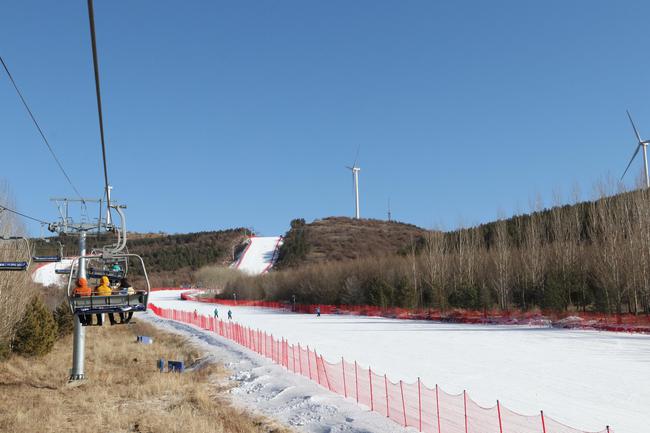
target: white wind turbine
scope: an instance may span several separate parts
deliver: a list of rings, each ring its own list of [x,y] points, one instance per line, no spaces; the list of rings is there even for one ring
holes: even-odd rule
[[[360,219],[359,195],[359,186],[358,182],[360,167],[356,167],[359,151],[358,147],[354,162],[352,166],[345,166],[352,171],[354,191],[355,191],[355,219]]]
[[[643,148],[643,153],[645,174],[645,178],[646,188],[650,188],[650,179],[648,171],[647,148],[648,144],[650,144],[650,140],[642,140],[636,127],[628,109],[627,114],[635,133],[638,143],[635,151],[626,169],[621,178],[621,181],[625,175],[630,167],[633,161],[637,155],[640,149]]]

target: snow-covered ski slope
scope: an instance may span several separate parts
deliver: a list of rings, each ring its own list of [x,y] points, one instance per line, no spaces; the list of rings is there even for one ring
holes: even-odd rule
[[[267,272],[273,265],[277,257],[277,251],[282,241],[281,237],[276,236],[272,237],[251,237],[249,244],[238,260],[234,265],[235,268],[251,275],[258,275]]]
[[[231,308],[235,321],[314,348],[327,359],[334,361],[343,356],[347,360],[370,366],[379,374],[386,373],[395,380],[415,381],[419,375],[425,384],[432,386],[437,383],[448,392],[458,393],[465,389],[480,405],[493,406],[497,398],[506,407],[523,414],[538,414],[541,408],[549,416],[572,427],[590,431],[599,431],[609,424],[616,433],[650,432],[650,336],[602,332],[507,326],[445,324],[422,321],[406,321],[382,318],[333,315],[314,316],[260,308],[233,307],[179,300],[180,291],[153,292],[151,302],[163,308],[174,308],[211,315],[216,305],[222,314]]]
[[[53,285],[62,286],[67,283],[68,275],[55,274],[55,270],[59,268],[69,268],[74,260],[63,258],[61,262],[53,263],[43,263],[38,265],[32,272],[32,280],[45,286]]]

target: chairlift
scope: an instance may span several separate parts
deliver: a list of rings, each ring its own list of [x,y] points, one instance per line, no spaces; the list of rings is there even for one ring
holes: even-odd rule
[[[42,238],[33,242],[32,261],[36,263],[54,263],[61,262],[63,255],[63,244],[59,241],[54,241],[57,245],[57,254],[50,255],[44,253],[48,252],[48,250],[43,248],[53,243],[50,239]],[[49,250],[51,251],[51,247]]]
[[[23,250],[22,254],[11,251],[8,255],[13,256],[11,261],[4,261],[5,254],[1,249],[0,251],[0,257],[3,261],[0,261],[0,271],[26,271],[31,263],[30,245],[27,238],[18,236],[4,236],[0,238],[1,242],[6,243],[23,245]],[[9,246],[3,250],[9,252],[10,248]],[[20,250],[19,246],[16,251]],[[19,259],[26,259],[27,260],[21,260]]]
[[[92,325],[92,315],[98,315],[97,325],[103,325],[103,314],[119,314],[123,317],[128,316],[126,320],[122,319],[120,324],[127,323],[133,313],[146,311],[150,289],[150,284],[143,259],[139,255],[126,253],[107,256],[101,255],[92,255],[80,257],[73,261],[69,273],[67,294],[71,310],[75,315],[80,316],[80,320],[84,326]],[[91,296],[81,296],[74,293],[76,284],[73,276],[77,276],[81,258],[88,262],[89,270],[93,261],[99,261],[102,268],[107,264],[123,261],[133,260],[141,265],[146,287],[138,289],[133,293],[114,292],[109,295],[98,295],[91,292]],[[99,281],[102,276],[110,276],[99,272],[88,272],[87,277],[91,289],[95,284],[90,284],[91,280]]]
[[[104,253],[93,251],[91,255],[103,256],[97,265],[91,262],[87,265],[87,278],[92,279],[101,279],[102,276],[107,276],[112,283],[118,283],[121,279],[126,277],[128,273],[128,257],[116,257],[112,255],[108,256]]]

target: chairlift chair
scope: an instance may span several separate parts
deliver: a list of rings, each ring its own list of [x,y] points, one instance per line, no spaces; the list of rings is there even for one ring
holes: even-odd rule
[[[143,259],[138,254],[115,254],[110,256],[96,255],[84,256],[78,258],[72,263],[68,280],[68,286],[67,293],[71,310],[75,315],[80,316],[91,317],[96,314],[102,317],[104,313],[121,313],[125,314],[146,311],[147,307],[150,290],[150,284]],[[73,276],[78,274],[79,263],[81,259],[98,261],[106,263],[116,259],[127,260],[132,259],[138,261],[142,267],[146,287],[139,290],[132,294],[116,293],[109,295],[97,295],[93,293],[89,296],[81,296],[75,295],[74,290],[76,285]],[[109,276],[98,273],[87,273],[88,279],[98,280],[103,276]],[[86,322],[85,325],[90,325],[92,321]],[[99,320],[97,324],[101,325],[103,321]]]
[[[112,255],[108,256],[103,253],[98,253],[94,251],[90,255],[98,255],[103,257],[98,265],[89,264],[87,267],[87,278],[99,280],[102,276],[107,276],[112,283],[118,283],[121,279],[126,277],[128,273],[128,257],[120,256],[122,257],[115,257]]]
[[[4,236],[0,237],[0,241],[4,243],[6,242],[23,245],[23,253],[21,258],[26,258],[26,260],[22,260],[0,261],[0,271],[26,271],[31,263],[32,258],[30,252],[30,247],[29,242],[26,237],[14,236]],[[6,247],[5,250],[9,250]]]
[[[39,243],[48,244],[52,241],[49,239],[41,239],[38,241],[33,243],[32,261],[36,263],[54,263],[61,262],[63,255],[63,244],[59,241],[55,241],[58,245],[58,254],[52,255],[43,254],[41,247],[45,245],[39,245]]]

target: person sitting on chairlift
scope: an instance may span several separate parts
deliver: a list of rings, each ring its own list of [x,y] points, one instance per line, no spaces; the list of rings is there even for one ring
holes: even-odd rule
[[[87,284],[87,280],[84,278],[79,278],[76,283],[76,287],[75,288],[74,293],[76,297],[85,296],[91,296],[92,292],[90,288]]]
[[[79,297],[92,296],[92,290],[88,287],[86,278],[79,278],[76,282],[76,286],[74,290],[74,296]],[[81,314],[79,316],[79,320],[82,325],[87,325],[92,323],[92,315]]]
[[[125,277],[120,280],[120,284],[117,290],[120,295],[130,295],[135,294],[135,290]],[[129,323],[133,315],[133,311],[129,311],[127,312],[119,312],[120,321],[119,324]],[[114,313],[109,313],[109,320],[112,326],[119,323],[115,319]]]
[[[120,284],[118,288],[118,290],[119,294],[126,295],[131,295],[135,294],[135,291],[131,284],[128,281],[126,277],[125,277],[120,280]]]
[[[96,287],[96,294],[100,296],[109,296],[112,294],[112,290],[110,286],[110,282],[108,277],[106,276],[102,276],[101,279],[101,283],[100,285]]]

